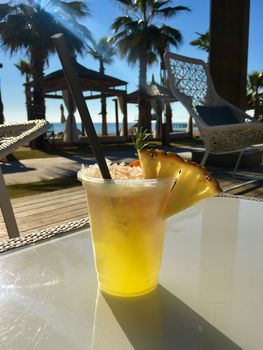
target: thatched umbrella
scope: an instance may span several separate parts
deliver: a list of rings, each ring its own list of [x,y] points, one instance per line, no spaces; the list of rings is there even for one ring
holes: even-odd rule
[[[56,97],[49,94],[58,91],[62,91],[62,96],[64,104],[68,113],[68,116],[65,123],[64,141],[69,142],[79,142],[79,130],[78,130],[74,114],[76,110],[76,107],[70,92],[69,91],[67,82],[63,71],[62,69],[56,71],[49,74],[44,77],[44,88],[45,98],[49,98]],[[127,85],[127,82],[105,74],[89,69],[78,63],[76,65],[76,74],[81,85],[82,91],[97,91],[101,93],[111,96],[116,90],[109,88],[115,88],[123,85]],[[31,82],[29,85],[33,84]]]
[[[155,133],[155,137],[160,138],[162,137],[162,115],[164,110],[164,106],[166,103],[166,114],[169,105],[170,107],[170,102],[174,102],[177,101],[168,88],[155,82],[153,77],[152,82],[146,86],[144,93],[146,93],[146,97],[151,104],[151,108],[153,108],[155,115],[154,119],[156,120]],[[140,88],[127,95],[127,103],[138,103],[139,97],[142,91]],[[171,115],[170,116],[170,125],[171,123]],[[152,115],[150,119],[153,119]],[[170,114],[172,112],[169,110]],[[170,127],[167,129],[170,130]]]

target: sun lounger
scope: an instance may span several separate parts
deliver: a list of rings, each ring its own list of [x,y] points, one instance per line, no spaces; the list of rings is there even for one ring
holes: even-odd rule
[[[32,120],[30,121],[21,123],[5,124],[0,124],[0,159],[8,155],[18,148],[26,144],[42,134],[47,131],[48,127],[48,123],[44,120]],[[5,183],[2,171],[0,165],[0,200],[1,208],[4,219],[8,233],[10,238],[19,237],[19,232],[16,221],[11,204]]]

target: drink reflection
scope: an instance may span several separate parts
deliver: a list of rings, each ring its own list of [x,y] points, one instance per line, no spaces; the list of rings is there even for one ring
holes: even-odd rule
[[[164,350],[168,349],[185,350],[199,349],[206,350],[236,350],[240,348],[211,325],[165,288],[159,285],[156,290],[144,296],[133,298],[119,298],[98,292],[93,331],[92,350],[106,349],[111,348],[117,350],[129,349],[144,350]]]

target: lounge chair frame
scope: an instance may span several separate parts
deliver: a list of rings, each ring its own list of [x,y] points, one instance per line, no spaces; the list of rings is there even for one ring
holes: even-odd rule
[[[240,109],[219,96],[216,91],[206,63],[201,60],[188,57],[168,52],[164,55],[165,64],[168,74],[169,85],[171,92],[176,99],[182,103],[194,120],[198,128],[205,147],[205,152],[201,162],[201,166],[206,163],[209,154],[224,154],[236,152],[240,152],[239,156],[234,169],[235,174],[241,159],[244,150],[251,146],[263,144],[263,123],[253,120],[253,118]],[[240,123],[224,125],[210,126],[203,120],[196,110],[196,106],[229,106]]]

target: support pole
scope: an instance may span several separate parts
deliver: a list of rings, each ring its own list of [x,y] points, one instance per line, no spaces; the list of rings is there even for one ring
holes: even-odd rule
[[[114,99],[115,107],[115,111],[116,127],[116,135],[118,136],[120,135],[119,128],[119,120],[118,105],[118,100],[116,99]]]
[[[128,128],[127,107],[127,100],[126,95],[123,95],[124,112],[123,117],[123,136],[124,136],[127,141],[128,139]]]

